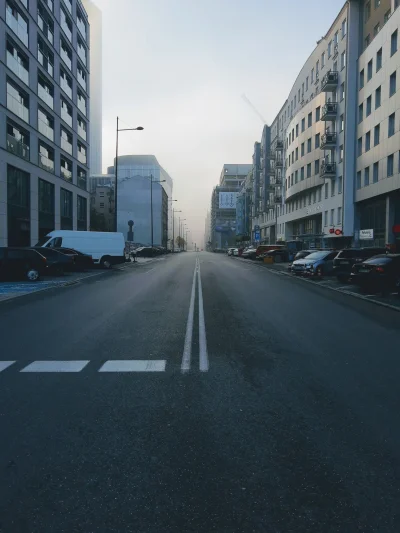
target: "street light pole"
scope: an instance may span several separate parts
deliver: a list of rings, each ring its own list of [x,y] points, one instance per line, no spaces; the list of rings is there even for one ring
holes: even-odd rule
[[[175,247],[174,227],[174,213],[179,213],[183,212],[180,210],[176,210],[172,209],[172,218],[173,230],[173,234],[172,245],[173,243],[172,249],[172,253],[174,253]]]
[[[129,128],[119,129],[119,117],[117,116],[116,139],[116,148],[115,171],[115,178],[114,193],[115,197],[114,202],[114,211],[115,209],[114,219],[115,231],[117,231],[117,216],[118,198],[117,194],[118,184],[118,147],[119,135],[119,131],[140,131],[144,129],[144,128],[140,126],[135,128]]]

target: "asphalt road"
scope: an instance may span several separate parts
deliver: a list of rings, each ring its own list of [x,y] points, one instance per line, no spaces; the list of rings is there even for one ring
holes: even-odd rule
[[[396,533],[400,532],[400,313],[274,273],[243,260],[203,252],[181,254],[72,286],[0,303],[0,360],[12,363],[0,365],[0,533],[140,533],[235,532],[298,533],[363,532]],[[132,372],[114,372],[128,363]],[[60,361],[79,361],[73,369]]]

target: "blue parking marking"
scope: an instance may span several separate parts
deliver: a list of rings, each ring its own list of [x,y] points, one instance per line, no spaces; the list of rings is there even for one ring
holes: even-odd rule
[[[12,293],[29,293],[37,291],[45,288],[49,288],[59,286],[65,284],[65,281],[45,281],[41,282],[31,283],[28,282],[24,283],[8,282],[0,283],[0,295],[6,295]]]

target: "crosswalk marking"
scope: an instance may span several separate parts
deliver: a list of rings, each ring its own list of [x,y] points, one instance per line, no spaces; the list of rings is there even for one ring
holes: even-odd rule
[[[0,372],[4,370],[16,362],[14,361],[0,361]]]
[[[41,373],[45,373],[47,372],[51,373],[74,372],[80,372],[89,362],[88,360],[82,361],[76,361],[35,361],[30,364],[21,370],[21,372]]]
[[[165,372],[166,362],[165,360],[114,360],[105,362],[99,370],[99,372]]]

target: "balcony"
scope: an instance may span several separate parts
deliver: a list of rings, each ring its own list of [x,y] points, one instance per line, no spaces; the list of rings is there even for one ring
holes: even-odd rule
[[[277,140],[276,145],[276,150],[278,151],[282,151],[284,147],[284,144],[282,140]]]
[[[85,41],[87,40],[87,35],[86,26],[82,19],[78,16],[77,19],[77,27],[83,37],[84,37]]]
[[[28,47],[28,34],[26,25],[21,25],[18,21],[9,10],[7,6],[6,13],[6,23],[24,44]]]
[[[275,160],[276,158],[276,153],[274,152],[270,152],[267,156],[267,158],[271,160]]]
[[[77,154],[78,161],[82,163],[82,164],[86,164],[87,160],[86,154],[85,153],[78,150],[78,156]]]
[[[332,149],[336,147],[337,135],[336,133],[327,133],[322,135],[320,144],[320,148],[323,149]]]
[[[283,168],[283,160],[279,158],[278,158],[275,163],[275,168],[281,168],[279,169]]]
[[[72,67],[72,61],[65,49],[61,47],[60,50],[60,56],[61,58],[71,71]]]
[[[322,121],[332,121],[336,119],[337,115],[337,103],[332,102],[328,102],[330,103],[325,104],[322,109],[321,118]]]
[[[78,42],[78,44],[77,51],[78,55],[86,67],[87,64],[86,51],[84,47]]]
[[[53,65],[48,58],[49,57],[44,56],[43,52],[39,49],[38,50],[38,60],[39,62],[52,78],[54,75],[54,67]]]
[[[77,105],[79,110],[86,116],[86,103],[83,99],[79,99],[78,97]]]
[[[67,124],[71,127],[72,127],[72,117],[62,106],[61,111],[61,117],[66,123]]]
[[[29,154],[30,154],[29,150],[30,150],[29,146],[19,141],[14,137],[11,135],[7,135],[7,150],[17,156],[29,161],[30,157]]]
[[[66,169],[65,167],[61,166],[61,174],[62,178],[69,182],[72,182],[72,172]]]
[[[332,162],[327,162],[323,159],[320,169],[320,178],[324,179],[327,178],[336,178],[336,163]]]
[[[7,95],[7,108],[20,118],[26,122],[29,123],[29,109],[23,105],[20,101],[15,98],[8,92]]]
[[[86,81],[78,69],[77,74],[77,80],[78,82],[85,91],[86,91],[87,88]]]
[[[38,13],[38,25],[48,40],[53,46],[54,43],[54,35],[47,23],[45,23],[40,13]]]
[[[60,86],[61,88],[70,99],[72,99],[72,88],[64,77],[60,77]]]
[[[86,130],[82,128],[83,127],[79,125],[79,122],[78,125],[77,131],[79,136],[86,141],[87,139],[87,135]]]
[[[54,161],[43,155],[44,154],[39,153],[39,166],[45,170],[50,172],[54,173]]]
[[[49,140],[54,141],[54,129],[49,126],[44,122],[40,119],[38,119],[38,129],[40,133],[48,138]]]
[[[282,196],[275,196],[274,199],[274,203],[277,204],[282,204]]]
[[[322,77],[321,88],[321,92],[331,92],[335,91],[338,85],[338,72],[334,71],[330,71]]]
[[[72,155],[72,149],[73,151],[72,145],[68,140],[63,137],[61,137],[61,147],[63,150],[71,155]]]
[[[48,92],[46,90],[39,82],[38,87],[38,95],[52,110],[54,105],[53,100],[54,100],[52,95]]]
[[[25,69],[23,65],[7,50],[6,59],[8,68],[15,74],[27,85],[29,85],[29,73],[27,69]]]

